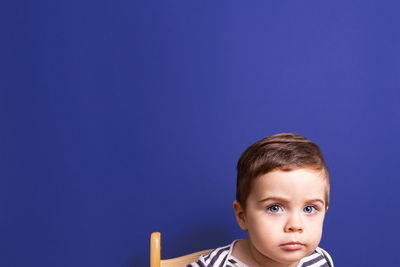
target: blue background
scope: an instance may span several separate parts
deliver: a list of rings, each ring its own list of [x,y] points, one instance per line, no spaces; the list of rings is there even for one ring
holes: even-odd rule
[[[0,128],[0,266],[10,267],[21,266],[149,266],[149,239],[152,231],[162,231],[163,257],[167,258],[198,250],[220,246],[245,236],[235,222],[232,205],[235,195],[235,163],[244,149],[258,139],[279,132],[297,132],[319,143],[331,172],[331,204],[326,218],[322,247],[330,252],[337,266],[392,266],[400,264],[398,245],[400,235],[398,153],[400,146],[400,32],[399,1],[173,1],[59,1],[3,1],[0,11]]]

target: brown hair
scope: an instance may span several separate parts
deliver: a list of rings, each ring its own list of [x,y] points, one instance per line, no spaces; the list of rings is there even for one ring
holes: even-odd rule
[[[237,184],[236,199],[245,210],[246,201],[250,193],[253,181],[258,177],[274,170],[289,171],[302,168],[306,168],[324,172],[327,184],[326,191],[326,207],[328,207],[329,201],[329,176],[327,167],[319,147],[313,142],[300,135],[292,133],[282,133],[264,138],[254,143],[244,151],[237,163]]]

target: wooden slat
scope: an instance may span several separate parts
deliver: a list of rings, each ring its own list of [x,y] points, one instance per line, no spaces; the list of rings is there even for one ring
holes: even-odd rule
[[[161,267],[183,267],[190,263],[195,262],[197,261],[200,255],[206,254],[210,252],[212,250],[205,250],[201,251],[189,254],[179,257],[170,259],[162,260],[161,261]]]

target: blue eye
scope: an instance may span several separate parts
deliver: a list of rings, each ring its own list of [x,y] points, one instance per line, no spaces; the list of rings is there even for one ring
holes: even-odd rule
[[[272,213],[278,213],[283,211],[281,207],[278,205],[273,205],[269,207],[268,206],[268,211]]]
[[[303,210],[304,212],[310,214],[315,212],[316,210],[317,209],[313,206],[306,206]]]

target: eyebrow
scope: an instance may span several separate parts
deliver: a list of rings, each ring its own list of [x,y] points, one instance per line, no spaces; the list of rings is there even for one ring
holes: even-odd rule
[[[285,203],[290,202],[288,200],[284,198],[274,197],[268,197],[264,199],[263,199],[257,202],[259,202],[259,203],[268,201],[272,201],[283,202]]]
[[[287,199],[278,197],[268,197],[264,199],[257,201],[260,203],[268,201],[273,201],[285,203],[291,202]],[[318,198],[314,199],[310,199],[305,201],[306,203],[310,203],[319,202],[323,205],[325,205],[325,202],[321,199]]]

